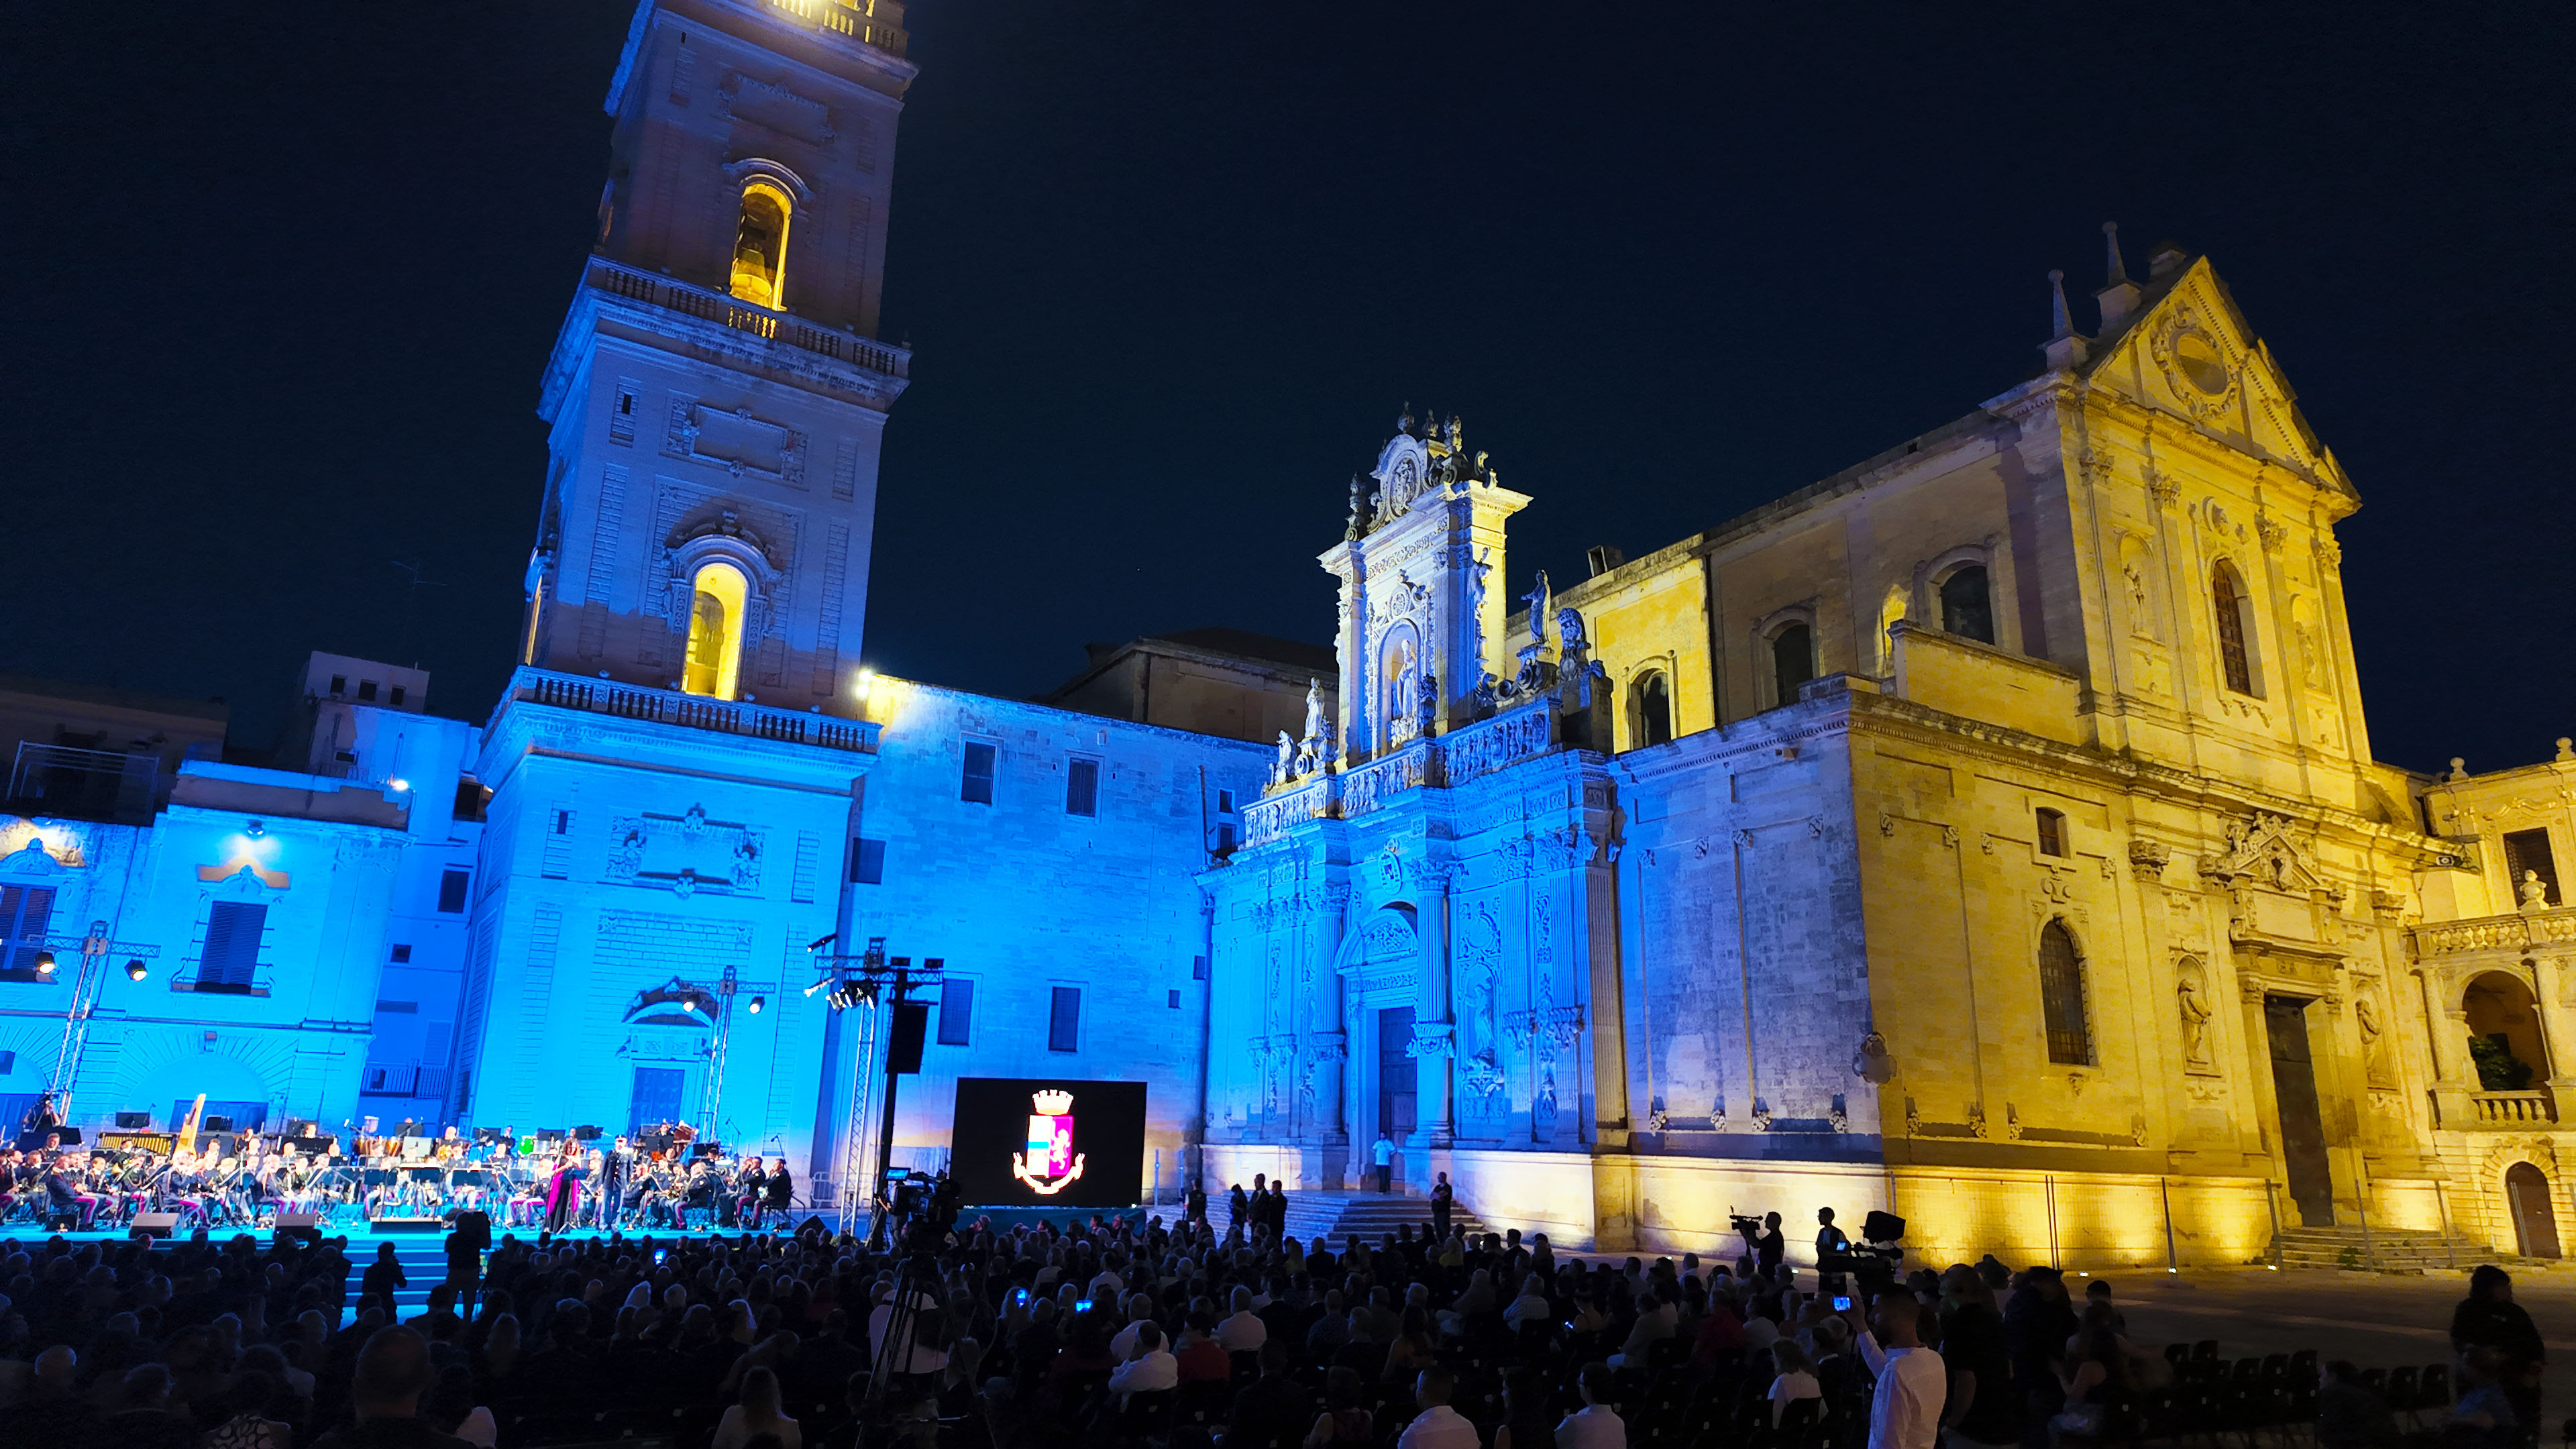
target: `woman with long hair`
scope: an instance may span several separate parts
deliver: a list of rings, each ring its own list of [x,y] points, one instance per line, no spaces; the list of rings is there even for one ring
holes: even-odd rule
[[[782,1414],[779,1380],[771,1369],[765,1366],[749,1369],[742,1377],[737,1403],[726,1410],[713,1439],[712,1449],[743,1449],[755,1435],[775,1435],[783,1449],[801,1449],[801,1432],[797,1421]]]

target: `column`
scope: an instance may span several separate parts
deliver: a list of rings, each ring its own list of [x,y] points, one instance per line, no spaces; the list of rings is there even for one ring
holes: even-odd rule
[[[1338,970],[1352,891],[1346,882],[1325,886],[1313,936],[1316,966],[1314,1000],[1309,1003],[1309,1019],[1320,1040],[1316,1099],[1323,1117],[1316,1125],[1325,1163],[1337,1165],[1341,1151],[1347,1148],[1351,1123],[1343,1087],[1351,1049],[1355,1045],[1346,1026],[1345,985]]]
[[[2553,953],[2533,952],[2534,994],[2549,1069],[2544,1083],[2551,1092],[2556,1120],[2562,1124],[2576,1119],[2576,1016],[2568,998],[2571,982],[2565,959]]]
[[[1421,890],[1417,893],[1418,927],[1421,967],[1415,1034],[1409,1051],[1417,1059],[1417,1138],[1429,1148],[1444,1150],[1454,1145],[1453,1061],[1456,1029],[1451,1010],[1451,885],[1461,869],[1454,861],[1427,862],[1420,870]],[[1430,1180],[1408,1163],[1407,1179]]]

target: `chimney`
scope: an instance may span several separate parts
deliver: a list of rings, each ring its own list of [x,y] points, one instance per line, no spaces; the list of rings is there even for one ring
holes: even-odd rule
[[[2135,309],[2142,290],[2127,277],[2119,246],[2116,222],[2105,222],[2103,226],[2108,257],[2108,273],[2106,285],[2096,293],[2101,312],[2100,336],[2108,336],[2125,322]]]
[[[2086,356],[2084,340],[2073,333],[2071,318],[2062,285],[2064,273],[2053,268],[2048,274],[2052,296],[2052,337],[2042,347],[2050,370],[2064,370],[2082,362]]]
[[[2161,281],[2182,267],[2188,255],[2180,244],[2169,241],[2159,243],[2151,250],[2149,260],[2151,281]]]

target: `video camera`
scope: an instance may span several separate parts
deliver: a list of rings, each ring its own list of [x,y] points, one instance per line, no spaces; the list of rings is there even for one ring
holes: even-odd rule
[[[1899,1243],[1906,1230],[1906,1220],[1878,1210],[1866,1215],[1862,1228],[1863,1243],[1851,1245],[1844,1252],[1820,1254],[1817,1265],[1820,1275],[1849,1274],[1865,1297],[1893,1289],[1903,1261],[1903,1250]]]
[[[1759,1237],[1763,1232],[1766,1225],[1760,1216],[1729,1213],[1729,1219],[1732,1230],[1749,1238]]]

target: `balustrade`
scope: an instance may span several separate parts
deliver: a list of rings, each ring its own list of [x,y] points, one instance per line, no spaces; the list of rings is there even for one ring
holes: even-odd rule
[[[512,697],[542,705],[675,726],[861,753],[876,753],[879,727],[871,722],[775,708],[744,701],[729,701],[523,668],[514,674]]]

